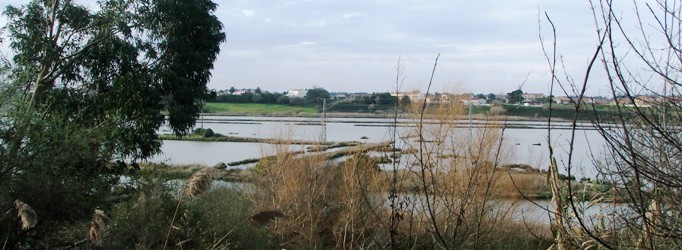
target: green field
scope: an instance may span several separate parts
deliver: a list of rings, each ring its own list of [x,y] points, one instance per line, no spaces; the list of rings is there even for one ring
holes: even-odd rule
[[[252,115],[285,115],[308,114],[318,113],[316,109],[313,105],[296,106],[273,104],[247,103],[206,103],[204,107],[204,112],[211,113],[222,113]],[[536,106],[508,105],[503,105],[505,115],[520,117],[525,117],[535,119],[541,119],[546,118],[549,114],[547,105],[542,107]],[[335,106],[329,109],[330,112],[353,113],[371,113],[366,104],[345,104]],[[574,105],[552,105],[552,115],[554,118],[571,119],[575,116]],[[588,120],[593,119],[597,115],[604,117],[609,111],[607,106],[599,106],[596,111],[586,110],[580,113],[578,119],[583,120]],[[473,106],[472,113],[476,115],[488,114],[490,111],[490,106]],[[373,112],[390,112],[394,106],[392,105],[375,105]],[[432,104],[430,108],[436,108],[438,104]],[[464,110],[465,115],[469,110]]]
[[[205,103],[204,110],[209,113],[228,113],[251,114],[286,114],[309,113],[316,113],[316,109],[311,106],[295,106],[272,104],[244,103]]]

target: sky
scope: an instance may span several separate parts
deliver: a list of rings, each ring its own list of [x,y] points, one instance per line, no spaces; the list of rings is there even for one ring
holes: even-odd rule
[[[523,92],[549,93],[549,67],[542,51],[540,35],[544,36],[546,44],[551,42],[551,32],[544,13],[548,14],[556,26],[558,52],[563,56],[564,66],[570,74],[582,75],[597,42],[592,14],[588,1],[544,0],[478,0],[407,0],[401,1],[371,0],[218,0],[216,14],[223,24],[227,38],[215,63],[208,89],[251,88],[280,92],[292,89],[321,87],[333,92],[383,92],[396,90],[397,67],[401,70],[399,87],[402,91],[426,89],[436,58],[440,53],[433,80],[432,92],[506,93],[515,90],[523,83]],[[1,5],[26,3],[19,0],[0,0]],[[76,1],[78,3],[94,5],[94,1]]]
[[[548,93],[550,77],[548,64],[543,54],[539,36],[540,32],[550,41],[551,33],[543,13],[548,13],[557,27],[559,51],[563,54],[568,71],[582,72],[595,48],[596,36],[592,14],[588,1],[542,0],[516,0],[512,1],[484,0],[479,1],[445,0],[426,1],[350,0],[339,1],[293,0],[268,1],[239,0],[235,1],[220,1],[216,14],[224,24],[228,40],[222,45],[209,88],[215,89],[260,87],[265,90],[277,91],[318,86],[331,91],[370,92],[393,91],[396,87],[396,67],[400,63],[402,71],[401,90],[426,89],[435,59],[440,54],[432,86],[432,91],[445,92],[505,93],[516,90],[525,80],[522,91]],[[540,14],[543,22],[538,23]]]

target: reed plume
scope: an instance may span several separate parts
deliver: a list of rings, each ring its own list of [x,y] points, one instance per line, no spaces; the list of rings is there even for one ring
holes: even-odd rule
[[[210,168],[202,168],[193,174],[187,182],[184,192],[184,195],[190,198],[195,197],[207,191],[211,188],[212,180],[216,172],[216,169]],[[164,250],[167,247],[171,232],[174,227],[174,225],[180,206],[183,201],[184,196],[181,196],[177,203],[175,211],[168,230],[164,244]],[[184,220],[188,220],[189,216],[183,216]],[[183,213],[187,215],[189,213]]]
[[[18,215],[17,215],[21,220],[21,226],[22,230],[28,230],[34,227],[37,223],[37,215],[33,209],[27,204],[19,200],[15,200],[14,204],[15,208],[17,211]]]
[[[104,220],[106,216],[102,210],[98,208],[97,207],[94,211],[91,222],[90,228],[88,232],[88,238],[91,243],[97,246],[101,246],[102,242],[102,232],[104,228]]]
[[[191,197],[195,197],[209,190],[211,186],[213,178],[215,174],[215,169],[209,168],[203,168],[192,175],[188,181],[184,192],[186,196]]]

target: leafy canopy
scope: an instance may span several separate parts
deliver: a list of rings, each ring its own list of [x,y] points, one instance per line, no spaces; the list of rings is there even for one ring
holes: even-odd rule
[[[213,64],[220,49],[220,43],[225,40],[222,25],[213,13],[218,5],[208,0],[108,0],[99,2],[99,10],[93,11],[70,0],[35,0],[21,7],[9,6],[4,12],[8,19],[6,34],[14,55],[11,74],[12,84],[22,92],[13,94],[21,96],[14,106],[20,105],[37,112],[65,115],[64,119],[92,126],[112,126],[118,128],[110,134],[110,141],[115,142],[119,155],[145,158],[158,151],[159,145],[155,132],[165,121],[161,111],[167,112],[169,125],[178,135],[188,132],[194,124],[200,111],[200,100],[208,95],[206,85],[210,78]]]
[[[330,98],[330,94],[326,89],[319,87],[315,87],[311,89],[308,89],[306,94],[304,98],[307,101],[311,102],[315,102],[319,100],[320,99],[328,99]]]
[[[524,93],[520,88],[509,93],[507,93],[507,97],[508,103],[516,104],[523,103],[524,99],[523,95]]]
[[[107,200],[119,178],[128,168],[124,161],[148,158],[160,150],[160,142],[156,132],[168,119],[168,125],[177,134],[187,133],[193,126],[199,114],[202,100],[209,96],[206,86],[221,43],[225,40],[222,25],[214,14],[217,5],[209,0],[100,0],[97,8],[90,9],[71,0],[33,0],[22,6],[7,6],[3,13],[7,19],[7,24],[0,33],[0,42],[10,45],[12,58],[2,58],[0,72],[0,142],[0,209],[7,212],[14,200],[20,200],[33,207],[40,221],[32,234],[24,234],[12,227],[13,223],[0,223],[0,233],[9,249],[22,242],[37,242],[50,237],[62,222],[87,219],[96,206],[106,206]],[[21,237],[35,237],[32,241]]]

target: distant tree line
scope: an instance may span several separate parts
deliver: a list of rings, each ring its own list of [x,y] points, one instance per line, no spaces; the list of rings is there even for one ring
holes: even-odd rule
[[[381,93],[361,94],[347,95],[343,97],[332,97],[330,93],[325,89],[320,87],[309,89],[304,97],[289,97],[286,92],[275,92],[263,91],[259,88],[245,93],[235,94],[236,90],[232,86],[229,90],[220,92],[231,94],[214,94],[212,101],[222,103],[258,103],[269,104],[292,105],[314,105],[321,109],[322,100],[326,98],[329,110],[348,111],[368,111],[383,110],[394,106],[399,99],[387,92]],[[411,103],[408,97],[403,97],[400,101],[401,106],[405,106]]]
[[[234,94],[218,95],[215,96],[214,102],[229,103],[259,103],[278,104],[282,104],[286,105],[291,104],[291,99],[300,99],[300,103],[297,104],[303,104],[303,98],[291,98],[287,96],[283,93],[272,93],[267,91],[265,92],[244,93],[238,95]]]
[[[259,87],[252,91],[239,94],[233,94],[237,91],[232,87],[226,91],[221,91],[224,93],[226,92],[230,94],[215,94],[212,101],[222,103],[259,103],[270,104],[293,105],[302,105],[314,103],[321,99],[329,99],[330,95],[328,91],[322,88],[317,88],[309,89],[307,93],[303,98],[299,97],[291,97],[287,95],[287,91],[282,93],[276,92],[262,91]]]
[[[369,109],[376,108],[382,109],[378,106],[387,106],[385,108],[392,108],[398,101],[400,107],[406,107],[410,105],[412,101],[407,95],[400,98],[393,96],[388,92],[378,93],[362,93],[346,94],[341,97],[333,96],[325,89],[320,87],[316,87],[307,90],[307,94],[303,97],[292,97],[287,95],[287,92],[274,92],[264,91],[259,88],[252,90],[238,92],[233,86],[229,89],[216,92],[214,91],[209,101],[223,103],[255,103],[289,105],[316,105],[321,104],[321,100],[325,99],[330,103],[345,99],[347,100],[336,104],[329,109],[350,109],[349,106],[359,107],[362,105],[375,105],[375,107],[369,107]],[[527,100],[524,96],[524,92],[520,88],[503,95],[497,95],[492,93],[486,94],[480,93],[471,95],[477,99],[484,99],[490,104],[500,105],[501,104],[521,104],[525,103],[536,104],[544,104],[552,101],[554,96],[545,96]],[[440,93],[435,93],[433,96],[439,99]]]

